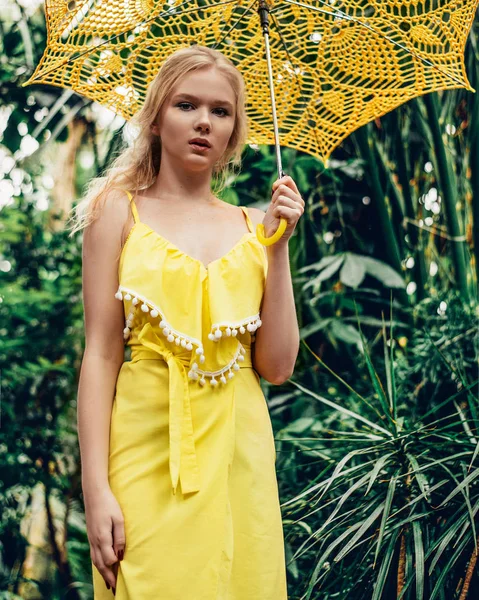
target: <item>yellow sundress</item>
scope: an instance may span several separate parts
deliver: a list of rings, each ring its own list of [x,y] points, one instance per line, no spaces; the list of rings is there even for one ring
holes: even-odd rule
[[[270,417],[258,374],[252,366],[251,349],[256,329],[261,326],[260,312],[268,265],[264,248],[258,240],[246,207],[242,206],[248,230],[226,255],[206,265],[185,253],[140,220],[132,195],[127,192],[135,222],[121,251],[116,298],[123,302],[125,315],[124,341],[131,349],[131,360],[124,362],[119,371],[111,417],[109,455],[109,483],[124,515],[126,543],[124,558],[119,564],[115,597],[92,562],[94,600],[248,600],[287,600],[286,570],[283,531],[275,466],[276,454]]]

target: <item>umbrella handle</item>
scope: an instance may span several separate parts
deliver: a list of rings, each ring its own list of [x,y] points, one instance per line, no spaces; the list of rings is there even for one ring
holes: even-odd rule
[[[275,233],[269,237],[265,237],[264,232],[264,227],[263,223],[258,224],[256,228],[256,233],[257,237],[261,244],[265,246],[269,246],[277,242],[282,236],[285,231],[287,224],[287,220],[281,217],[279,226]]]

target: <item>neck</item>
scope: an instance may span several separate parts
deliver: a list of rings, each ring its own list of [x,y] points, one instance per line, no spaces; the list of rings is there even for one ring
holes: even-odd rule
[[[157,198],[161,198],[167,201],[186,205],[194,202],[195,204],[208,205],[216,204],[217,200],[211,190],[211,169],[194,172],[183,169],[175,164],[174,169],[167,159],[164,161],[162,156],[162,162],[159,173],[155,181],[148,190],[148,194]]]

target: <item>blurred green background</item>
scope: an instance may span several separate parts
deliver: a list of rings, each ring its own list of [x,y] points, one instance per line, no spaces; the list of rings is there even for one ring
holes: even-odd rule
[[[290,600],[471,599],[479,597],[477,550],[479,531],[478,281],[479,265],[479,96],[459,89],[415,99],[354,133],[335,151],[327,169],[319,160],[288,148],[282,148],[283,168],[296,181],[307,207],[290,244],[291,267],[302,342],[294,376],[280,387],[261,382],[273,421],[286,547]],[[68,90],[44,86],[20,87],[37,65],[46,43],[44,8],[39,0],[0,2],[0,599],[89,599],[93,598],[89,547],[85,526],[76,425],[76,395],[84,342],[81,278],[81,235],[69,238],[65,220],[89,180],[106,166],[122,142],[123,119]],[[245,146],[243,172],[232,179],[221,197],[231,203],[267,208],[276,171],[274,147]],[[464,54],[471,86],[479,88],[479,20],[477,16]]]

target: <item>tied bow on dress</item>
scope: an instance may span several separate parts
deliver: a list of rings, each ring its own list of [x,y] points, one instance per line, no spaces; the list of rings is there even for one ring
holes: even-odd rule
[[[176,494],[178,483],[181,479],[181,487],[183,494],[200,491],[200,474],[195,446],[189,386],[188,369],[190,365],[191,357],[176,355],[167,348],[162,340],[154,331],[152,325],[148,322],[142,328],[138,336],[138,340],[141,345],[132,348],[132,360],[157,358],[165,361],[169,369],[169,467],[173,493]],[[239,368],[252,368],[251,355],[249,351],[244,354],[244,360],[239,364]],[[208,389],[208,393],[214,393]]]
[[[167,363],[169,370],[169,438],[170,442],[169,465],[173,491],[176,495],[178,481],[181,477],[181,487],[183,493],[197,492],[200,488],[199,482],[200,478],[194,441],[189,389],[189,382],[186,369],[189,367],[190,359],[186,357],[177,356],[165,347],[161,340],[155,333],[150,323],[146,323],[139,334],[138,339],[143,345],[161,356]],[[145,351],[141,348],[134,352],[136,358],[145,358]]]

